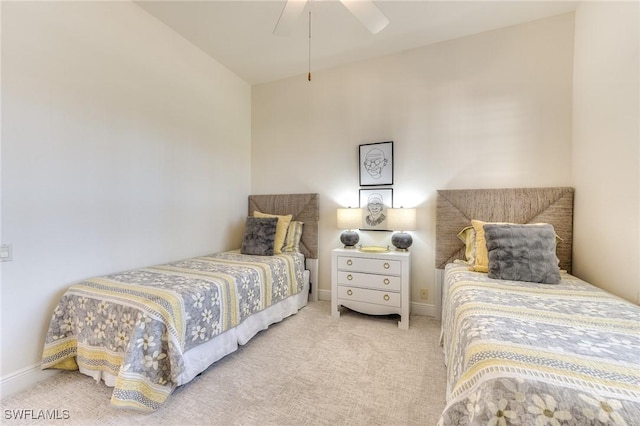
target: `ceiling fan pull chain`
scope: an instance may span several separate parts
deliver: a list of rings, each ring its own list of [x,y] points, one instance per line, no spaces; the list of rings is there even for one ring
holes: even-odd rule
[[[307,76],[309,83],[311,80],[311,10],[309,10],[309,22],[308,27],[309,27],[308,56],[309,54],[308,61],[308,76]]]

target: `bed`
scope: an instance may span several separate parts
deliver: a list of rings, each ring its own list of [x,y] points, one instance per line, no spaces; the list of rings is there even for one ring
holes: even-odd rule
[[[78,370],[114,388],[111,399],[113,406],[149,411],[157,410],[176,387],[186,384],[216,361],[235,350],[270,325],[298,312],[310,299],[317,300],[318,223],[319,216],[318,194],[249,195],[247,216],[241,249],[224,252],[89,279],[68,288],[53,312],[44,344],[42,368]]]
[[[446,190],[438,191],[436,214],[436,266],[442,279],[442,339],[447,375],[446,407],[440,419],[439,425],[499,425],[516,424],[539,425],[640,425],[640,307],[608,293],[571,275],[571,254],[573,203],[573,188],[516,188],[518,189]],[[552,241],[558,277],[540,282],[520,275],[511,275],[511,265],[538,261],[509,258],[500,267],[500,261],[508,258],[501,251],[507,244],[499,238],[500,232],[525,229],[536,235],[542,234],[540,223],[551,224],[553,233],[543,238]],[[489,257],[488,272],[480,272],[481,268],[467,249],[469,241],[464,231],[474,219],[481,221]]]

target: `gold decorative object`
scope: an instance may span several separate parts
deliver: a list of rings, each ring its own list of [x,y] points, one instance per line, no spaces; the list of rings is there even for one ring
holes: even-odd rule
[[[358,248],[359,251],[367,253],[385,253],[390,251],[390,250],[389,246],[384,247],[380,246],[364,246],[360,245]]]

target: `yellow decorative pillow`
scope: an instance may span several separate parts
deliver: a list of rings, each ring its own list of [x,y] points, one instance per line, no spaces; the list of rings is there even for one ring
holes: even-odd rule
[[[292,220],[289,225],[286,237],[282,249],[281,249],[283,253],[288,252],[298,252],[300,251],[299,247],[302,233],[303,222],[299,221],[294,221]]]
[[[475,244],[476,244],[475,230],[474,230],[473,226],[467,226],[461,231],[456,236],[464,243],[466,247],[465,252],[466,263],[472,266],[475,264],[476,250]]]
[[[484,232],[483,226],[487,223],[479,220],[472,220],[471,223],[475,232],[475,264],[471,265],[471,269],[478,272],[488,272],[488,254]]]
[[[286,215],[276,215],[264,213],[258,211],[254,211],[253,214],[254,217],[265,218],[277,218],[278,220],[274,245],[274,254],[281,254],[287,233],[288,228],[292,218],[292,214]]]

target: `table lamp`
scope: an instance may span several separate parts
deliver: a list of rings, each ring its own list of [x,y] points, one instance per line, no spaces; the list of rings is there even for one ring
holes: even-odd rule
[[[413,241],[411,235],[404,231],[411,231],[416,229],[416,208],[391,208],[387,210],[387,224],[389,228],[394,231],[401,231],[392,235],[391,243],[395,246],[397,251],[408,251],[408,249],[412,244]]]
[[[361,228],[362,220],[362,209],[358,208],[337,208],[337,228],[345,230],[341,235],[340,239],[346,249],[353,249],[359,240],[359,236],[355,229]]]

